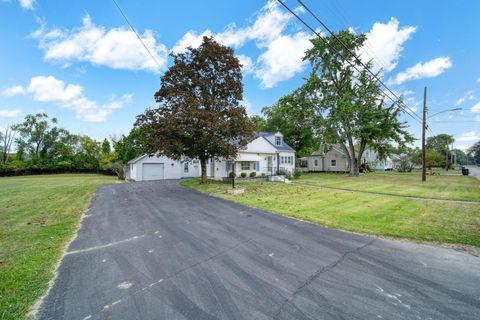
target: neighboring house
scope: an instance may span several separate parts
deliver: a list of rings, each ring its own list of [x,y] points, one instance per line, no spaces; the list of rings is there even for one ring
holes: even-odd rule
[[[230,160],[222,159],[215,161],[209,161],[207,168],[207,175],[212,179],[221,179],[228,176],[233,168],[237,177],[243,172],[249,175],[252,171],[257,175],[275,175],[280,174],[293,173],[295,166],[295,151],[289,145],[284,142],[283,135],[279,132],[275,133],[265,132],[259,132],[252,141],[238,151],[237,157],[234,161]]]
[[[371,169],[376,170],[393,170],[394,166],[394,162],[390,157],[386,157],[384,160],[380,160],[380,159],[377,152],[373,150],[367,149],[363,152],[361,164],[362,163],[368,163]]]
[[[266,175],[275,175],[279,174],[292,173],[295,168],[295,151],[283,141],[283,135],[279,132],[275,133],[263,132],[259,132],[252,141],[238,151],[237,157],[234,159],[207,160],[207,176],[211,179],[215,179],[219,180],[229,176],[233,169],[237,177],[244,171],[248,176],[253,171],[257,176]],[[135,181],[150,180],[173,179],[179,179],[189,177],[200,177],[201,171],[199,160],[183,159],[179,161],[162,156],[151,156],[143,155],[128,162],[126,177]]]
[[[322,145],[319,150],[314,152],[310,155],[302,158],[301,161],[301,168],[303,171],[316,172],[348,172],[349,170],[348,161],[347,157],[342,149],[340,145],[336,144],[328,147]],[[326,152],[324,150],[330,150]]]
[[[177,179],[200,176],[200,164],[198,160],[191,160],[187,159],[177,160],[173,160],[164,156],[149,156],[145,154],[129,161],[126,173],[126,178],[137,181],[150,180]]]

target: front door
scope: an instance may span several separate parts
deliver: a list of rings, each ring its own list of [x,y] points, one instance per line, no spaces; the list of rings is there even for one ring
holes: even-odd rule
[[[273,163],[272,156],[268,156],[267,159],[267,172],[271,173],[272,171],[273,173]]]

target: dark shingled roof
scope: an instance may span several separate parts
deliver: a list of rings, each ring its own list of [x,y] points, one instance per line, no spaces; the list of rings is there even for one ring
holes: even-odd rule
[[[279,146],[275,145],[267,138],[275,135],[275,132],[257,132],[256,136],[258,137],[262,137],[274,147],[279,151],[295,151],[295,150],[285,143],[284,139],[281,140],[282,144]]]

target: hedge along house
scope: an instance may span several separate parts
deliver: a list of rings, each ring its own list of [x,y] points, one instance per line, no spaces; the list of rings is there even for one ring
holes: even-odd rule
[[[330,146],[321,146],[319,150],[312,153],[311,155],[301,158],[301,170],[309,172],[348,172],[349,170],[348,160],[345,154],[340,145],[335,144]]]
[[[249,176],[254,171],[256,176],[268,175],[291,174],[295,168],[295,151],[288,145],[284,142],[282,133],[259,132],[252,141],[244,147],[239,149],[236,158],[228,160],[224,159],[219,159],[215,160],[209,159],[207,162],[207,174],[210,179],[220,180],[229,176],[230,172],[235,172],[236,177],[244,173]],[[128,162],[126,173],[126,178],[137,181],[148,180],[177,179],[192,177],[199,177],[201,174],[200,164],[198,160],[183,159],[179,160],[174,160],[164,156],[153,156],[143,155]]]
[[[249,176],[253,171],[256,176],[266,176],[288,174],[294,173],[295,165],[295,150],[285,143],[283,135],[279,132],[274,133],[268,132],[258,132],[254,139],[244,147],[239,149],[236,158],[228,160],[222,159],[208,162],[207,171],[208,178],[218,180],[229,176],[230,172],[234,172],[237,177],[244,173]]]

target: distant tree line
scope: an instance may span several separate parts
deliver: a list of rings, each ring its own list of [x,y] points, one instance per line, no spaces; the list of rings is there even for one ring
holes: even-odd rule
[[[28,114],[23,122],[8,126],[4,132],[0,133],[0,172],[0,176],[45,173],[80,172],[99,172],[119,175],[119,177],[123,177],[123,168],[128,161],[143,153],[143,146],[138,129],[133,129],[129,134],[98,141],[86,135],[74,134],[59,126],[57,118],[50,118],[46,113]]]

